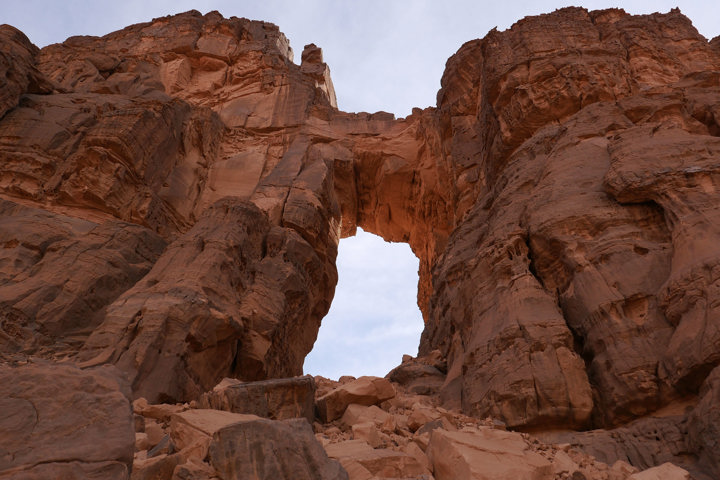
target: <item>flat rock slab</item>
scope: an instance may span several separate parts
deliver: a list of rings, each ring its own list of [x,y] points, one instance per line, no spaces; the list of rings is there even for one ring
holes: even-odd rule
[[[472,432],[449,432],[438,429],[432,432],[427,452],[434,469],[434,475],[437,480],[514,480],[524,478],[536,480],[550,480],[554,478],[551,462],[531,450],[519,433],[496,430],[487,428]]]
[[[173,414],[171,421],[171,435],[174,445],[188,458],[193,457],[201,461],[205,459],[214,433],[224,427],[235,423],[260,419],[256,416],[240,414],[225,411],[208,409],[195,409]]]
[[[643,471],[630,476],[628,480],[690,480],[691,478],[689,472],[669,462]]]
[[[348,475],[338,462],[329,458],[315,437],[309,424],[301,419],[278,421],[262,419],[232,424],[222,428],[215,433],[210,448],[210,462],[223,480],[245,479],[262,480],[348,480]]]
[[[17,367],[0,366],[0,479],[47,479],[51,478],[128,480],[133,458],[135,438],[128,386],[120,379],[118,369],[110,366],[89,370],[82,370],[73,366],[52,364],[29,365]]]
[[[351,478],[430,478],[430,472],[414,457],[403,452],[387,449],[375,449],[363,440],[349,440],[333,444],[326,445],[325,449],[329,457],[338,459],[346,470],[351,473]]]
[[[252,382],[242,382],[231,379],[225,379],[211,391],[203,394],[199,402],[201,408],[209,408],[237,413],[255,415],[276,420],[281,420],[293,418],[306,418],[311,424],[314,420],[314,397],[316,388],[314,380],[311,376],[304,376]]]

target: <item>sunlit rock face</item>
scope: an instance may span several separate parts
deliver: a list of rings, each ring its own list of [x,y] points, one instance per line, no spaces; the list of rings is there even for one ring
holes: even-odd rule
[[[0,98],[0,298],[2,357],[10,362],[32,357],[70,361],[86,367],[112,363],[128,376],[134,396],[154,401],[193,401],[227,375],[247,380],[299,375],[334,293],[338,239],[352,235],[358,226],[391,241],[407,242],[420,260],[418,300],[425,322],[420,355],[439,350],[448,374],[436,393],[442,404],[480,418],[493,417],[516,429],[581,429],[617,426],[699,393],[710,372],[720,364],[719,284],[720,43],[703,39],[679,11],[644,16],[569,8],[518,22],[511,29],[468,42],[448,61],[435,108],[418,110],[403,120],[386,113],[338,112],[329,69],[318,46],[307,45],[297,66],[287,40],[274,24],[193,12],[155,20],[100,37],[78,37],[38,50],[12,27],[0,26],[0,73],[7,79]]]

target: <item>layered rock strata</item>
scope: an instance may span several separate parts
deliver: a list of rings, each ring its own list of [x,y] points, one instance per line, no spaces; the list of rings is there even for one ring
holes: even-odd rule
[[[418,300],[426,323],[419,349],[424,362],[402,366],[390,378],[477,418],[492,417],[514,429],[533,430],[611,428],[683,403],[693,408],[686,446],[713,473],[719,468],[714,453],[716,378],[709,373],[720,365],[720,331],[717,320],[718,214],[718,159],[720,155],[720,42],[705,40],[679,11],[633,17],[618,9],[596,11],[568,8],[520,21],[508,30],[465,43],[448,61],[435,106],[398,120],[386,112],[353,114],[338,111],[329,70],[317,45],[307,45],[297,66],[286,37],[273,24],[195,12],[161,18],[100,37],[75,37],[39,50],[13,27],[0,26],[0,233],[0,354],[7,364],[61,360],[88,369],[111,363],[128,377],[133,397],[145,397],[152,403],[196,400],[224,377],[253,380],[299,375],[332,299],[337,277],[335,259],[339,240],[361,227],[390,241],[407,242],[420,260]]]

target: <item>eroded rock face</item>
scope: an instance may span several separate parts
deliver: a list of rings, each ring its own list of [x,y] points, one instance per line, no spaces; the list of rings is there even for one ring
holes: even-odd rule
[[[285,297],[296,292],[291,289],[293,279],[286,264],[299,255],[301,260],[309,263],[313,260],[304,258],[302,250],[286,250],[301,240],[289,237],[284,229],[272,230],[265,214],[253,204],[246,201],[228,198],[217,202],[209,208],[191,230],[170,245],[145,277],[108,307],[105,320],[89,337],[77,358],[85,365],[113,362],[131,376],[135,393],[149,399],[173,399],[196,398],[214,385],[205,382],[225,374],[229,366],[246,371],[239,376],[268,375],[272,372],[252,371],[253,367],[260,368],[267,352],[257,352],[245,345],[251,345],[253,332],[242,318],[243,309],[248,310],[257,283],[265,280],[263,267],[270,262],[274,276],[288,271],[287,286],[276,303],[267,303],[264,308],[290,309]],[[277,321],[264,326],[272,333],[275,328],[286,330],[293,325],[278,325]],[[302,314],[301,305],[295,304],[289,315]],[[307,294],[304,301],[312,301],[312,296]],[[292,362],[278,367],[291,368]],[[271,319],[279,318],[276,310]]]
[[[5,335],[0,337],[0,358],[11,359],[27,353],[40,353],[46,356],[65,356],[71,354],[103,320],[107,308],[115,299],[146,275],[167,243],[151,230],[138,225],[115,220],[98,223],[20,205],[0,198],[0,242],[5,247],[0,250],[0,321]]]
[[[329,422],[341,417],[349,405],[356,404],[367,406],[378,404],[395,396],[395,390],[392,384],[388,380],[376,377],[363,376],[336,388],[322,396],[318,400],[317,405],[319,417]]]
[[[0,196],[13,201],[4,203],[3,290],[0,302],[6,315],[3,342],[22,355],[73,356],[84,365],[115,363],[131,377],[134,395],[156,400],[192,400],[228,375],[252,380],[301,374],[304,356],[311,350],[321,319],[329,307],[337,277],[335,265],[340,213],[333,189],[333,162],[314,148],[315,138],[300,130],[313,109],[333,110],[334,98],[329,75],[318,51],[309,50],[309,74],[294,64],[287,41],[274,25],[191,12],[142,24],[102,38],[76,37],[39,51],[21,43],[20,54],[30,70],[55,88],[50,95],[36,95],[30,82],[18,83],[17,105],[2,118]],[[55,228],[41,225],[51,219]],[[74,246],[64,245],[79,236]],[[86,250],[87,260],[77,261]]]
[[[21,95],[29,92],[33,93],[48,92],[50,87],[35,66],[34,57],[38,54],[38,50],[23,33],[11,26],[4,24],[0,26],[0,42],[3,46],[0,56],[0,75],[3,79],[3,87],[0,93],[0,118],[18,105]]]
[[[337,277],[335,259],[339,240],[361,227],[390,241],[407,242],[420,260],[418,301],[426,323],[419,354],[438,362],[412,362],[396,370],[392,378],[419,394],[435,394],[445,407],[528,431],[618,427],[688,397],[697,415],[672,424],[669,433],[688,423],[692,441],[683,443],[714,473],[718,469],[709,438],[718,426],[711,404],[717,389],[711,373],[720,363],[720,331],[717,327],[718,264],[718,159],[720,155],[720,43],[703,39],[679,11],[635,17],[617,9],[589,12],[579,7],[518,21],[511,29],[468,42],[448,61],[435,108],[417,109],[404,120],[383,112],[352,114],[338,111],[329,70],[317,45],[307,45],[297,66],[286,37],[272,24],[194,11],[133,26],[102,37],[78,37],[38,50],[16,29],[0,27],[0,75],[8,79],[0,97],[0,344],[3,358],[13,362],[35,357],[75,362],[85,368],[112,363],[129,377],[133,395],[154,402],[194,401],[225,377],[253,380],[299,375],[332,299]],[[376,443],[372,422],[356,425],[357,433]],[[325,419],[342,416],[346,402]]]
[[[683,390],[695,391],[715,361],[712,334],[696,336],[709,317],[697,302],[712,290],[712,277],[697,278],[697,262],[712,269],[715,247],[702,243],[715,229],[703,223],[715,189],[706,165],[714,155],[718,123],[713,113],[717,93],[718,54],[677,11],[635,18],[616,10],[597,12],[566,8],[554,14],[525,19],[509,30],[466,45],[449,61],[437,110],[453,118],[472,106],[470,124],[484,127],[465,142],[461,133],[450,138],[465,149],[475,146],[477,200],[457,225],[433,269],[433,294],[420,352],[439,347],[448,357],[447,397],[455,402],[462,391],[462,408],[475,414],[499,416],[515,427],[545,426],[557,422],[576,427],[614,424],[657,409]],[[676,52],[675,42],[659,41],[664,35],[688,46]],[[693,281],[696,289],[683,289]]]

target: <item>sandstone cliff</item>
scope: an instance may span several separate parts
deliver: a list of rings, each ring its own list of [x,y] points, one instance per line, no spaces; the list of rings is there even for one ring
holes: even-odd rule
[[[593,443],[589,429],[623,427],[629,445],[648,445],[639,432],[654,429],[660,416],[684,442],[673,455],[640,456],[638,467],[685,459],[698,472],[720,473],[717,443],[718,366],[720,362],[719,280],[720,41],[703,39],[679,11],[635,17],[618,10],[566,9],[520,21],[508,30],[465,43],[448,61],[435,108],[418,109],[402,120],[384,112],[352,114],[338,111],[329,69],[316,45],[306,45],[298,66],[286,38],[273,24],[195,12],[161,18],[100,37],[75,37],[39,50],[12,26],[0,26],[0,316],[0,357],[8,366],[45,361],[70,363],[94,373],[100,365],[114,365],[129,381],[133,397],[156,402],[192,402],[227,376],[249,381],[300,375],[338,281],[335,261],[339,239],[353,234],[358,226],[390,241],[407,242],[420,260],[418,300],[425,322],[420,357],[440,359],[397,378],[426,379],[407,388],[428,388],[442,406],[478,418],[492,417],[515,429],[539,433],[573,429],[573,443]]]

